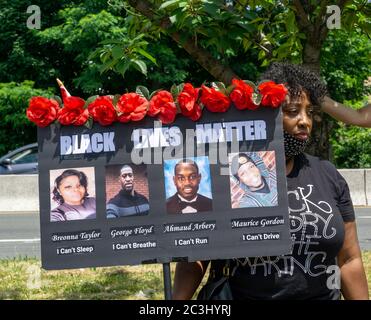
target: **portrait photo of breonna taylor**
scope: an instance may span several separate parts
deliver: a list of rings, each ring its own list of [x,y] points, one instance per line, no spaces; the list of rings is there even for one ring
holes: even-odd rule
[[[265,151],[261,152],[234,153],[229,155],[230,179],[231,204],[232,208],[268,207],[274,206],[278,206],[277,193],[277,186],[275,152],[273,151]]]
[[[146,165],[141,165],[123,164],[121,165],[116,165],[106,166],[106,210],[107,218],[117,218],[134,216],[149,215],[149,197],[147,171]]]
[[[182,159],[165,160],[164,163],[165,188],[166,192],[166,201],[167,213],[172,214],[182,214],[212,211],[212,200],[211,181],[209,159],[205,156],[200,157],[193,157]]]
[[[96,218],[95,180],[95,174],[94,167],[86,167],[82,168],[75,168],[50,170],[51,209],[50,219],[52,222],[59,221],[94,219]]]

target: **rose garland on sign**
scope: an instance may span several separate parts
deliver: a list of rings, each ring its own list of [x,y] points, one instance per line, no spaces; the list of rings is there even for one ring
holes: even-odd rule
[[[284,100],[288,91],[284,84],[277,84],[272,81],[264,81],[257,85],[249,81],[233,79],[231,85],[226,88],[224,84],[220,82],[212,83],[211,87],[203,85],[199,88],[195,88],[189,83],[178,85],[173,85],[170,91],[158,90],[150,94],[148,89],[142,86],[138,86],[135,92],[112,96],[93,96],[86,100],[79,97],[71,96],[61,81],[57,79],[61,92],[62,100],[58,97],[50,99],[38,96],[31,99],[26,112],[28,119],[40,127],[45,127],[56,121],[63,125],[87,126],[91,127],[93,120],[104,127],[118,121],[124,123],[142,120],[146,115],[155,117],[163,123],[168,124],[173,123],[178,112],[194,121],[200,120],[204,107],[211,112],[226,112],[233,103],[238,110],[255,110],[261,106],[273,108],[279,107]]]

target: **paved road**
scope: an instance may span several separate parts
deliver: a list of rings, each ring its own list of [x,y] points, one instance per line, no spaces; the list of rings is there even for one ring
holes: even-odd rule
[[[371,250],[371,207],[367,207],[369,208],[356,208],[356,215],[358,232],[358,236],[360,244],[362,250]]]
[[[32,213],[0,213],[0,259],[22,256],[35,257],[40,258],[40,238],[39,215],[36,211]],[[356,213],[358,229],[358,235],[361,247],[364,250],[371,250],[371,207],[367,208],[356,208]]]

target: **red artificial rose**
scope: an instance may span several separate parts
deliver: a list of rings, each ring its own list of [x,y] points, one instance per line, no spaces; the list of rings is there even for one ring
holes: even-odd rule
[[[162,123],[167,124],[171,123],[174,121],[177,111],[173,98],[170,92],[163,90],[153,96],[150,102],[149,106],[148,115],[153,117],[157,116]]]
[[[230,105],[230,101],[228,97],[222,93],[212,88],[209,88],[203,85],[202,84],[202,88],[201,101],[209,111],[214,112],[225,112],[229,109]]]
[[[272,81],[268,81],[259,85],[258,88],[262,96],[262,100],[261,104],[264,106],[269,106],[275,108],[279,107],[285,99],[286,96],[288,91],[286,87],[282,84],[276,84],[276,83]]]
[[[123,114],[118,116],[118,120],[121,122],[138,121],[142,120],[146,115],[149,103],[147,99],[136,93],[128,93],[122,95],[118,101],[117,108],[118,112]]]
[[[58,121],[63,125],[70,125],[72,124],[76,126],[83,125],[87,120],[89,116],[88,109],[84,109],[85,101],[78,97],[69,96],[64,98],[64,107],[60,111],[58,117]]]
[[[246,109],[250,110],[254,110],[258,108],[260,106],[255,104],[254,104],[252,100],[252,95],[254,91],[254,90],[250,85],[246,84],[243,80],[234,79],[233,78],[232,83],[235,87],[231,93],[230,96],[231,101],[233,102],[237,109],[242,110]]]
[[[30,101],[29,106],[26,111],[26,114],[29,120],[33,122],[40,127],[46,127],[56,119],[58,115],[59,110],[59,106],[58,102],[53,99],[48,99],[43,97],[37,96],[39,97],[33,97]]]
[[[182,92],[178,95],[178,101],[181,111],[184,116],[189,117],[192,121],[196,121],[200,118],[202,113],[199,104],[197,104],[198,95],[200,89],[198,88],[194,88],[191,83],[186,83],[183,88]]]
[[[116,111],[114,108],[112,101],[112,98],[108,96],[101,96],[103,97],[98,97],[95,101],[90,104],[89,103],[88,110],[90,115],[92,115],[94,121],[98,121],[100,125],[104,126],[112,124],[116,119],[117,118]]]

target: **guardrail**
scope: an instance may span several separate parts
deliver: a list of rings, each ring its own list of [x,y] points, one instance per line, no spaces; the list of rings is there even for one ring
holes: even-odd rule
[[[39,198],[38,175],[34,174],[32,175],[0,175],[0,212],[15,211],[39,211]]]
[[[0,175],[0,212],[16,212],[39,211],[38,175]],[[353,203],[356,206],[371,206],[371,169],[339,169],[339,171],[348,183]]]
[[[371,206],[371,197],[370,193],[371,189],[370,190],[371,180],[371,169],[339,169],[339,171],[346,180],[350,190],[353,205],[358,206],[367,206],[367,205]],[[369,186],[367,192],[367,186]],[[368,176],[368,181],[366,180]]]

